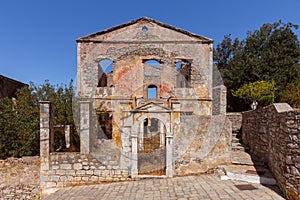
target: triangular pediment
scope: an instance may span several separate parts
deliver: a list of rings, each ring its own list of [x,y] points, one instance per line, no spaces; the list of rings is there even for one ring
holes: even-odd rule
[[[145,104],[135,108],[133,111],[167,111],[172,110],[164,106],[160,103],[154,102],[155,101],[151,101]]]
[[[143,17],[136,20],[117,26],[77,39],[77,42],[126,42],[149,41],[195,41],[205,43],[212,43],[214,40],[195,34],[189,32],[155,20],[147,17]]]

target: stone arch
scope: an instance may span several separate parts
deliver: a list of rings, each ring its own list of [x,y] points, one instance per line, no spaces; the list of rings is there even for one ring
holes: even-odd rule
[[[144,119],[149,118],[156,118],[161,121],[164,125],[165,129],[165,168],[166,166],[165,172],[167,177],[172,177],[173,175],[173,142],[173,132],[171,128],[171,113],[167,112],[163,112],[163,109],[161,113],[148,112],[140,113],[135,113],[135,116],[133,116],[133,121],[135,122],[132,127],[131,130],[132,153],[131,162],[131,175],[134,177],[139,175],[138,164],[138,160],[139,156],[138,151],[138,145],[139,127],[144,121]]]
[[[160,120],[165,125],[166,129],[167,132],[171,132],[170,121],[169,123],[168,118],[170,118],[169,113],[165,112],[167,113],[144,113],[146,114],[138,113],[141,115],[137,121],[133,126],[132,129],[134,130],[138,130],[139,127],[138,126],[145,120],[143,119],[150,118],[156,118]],[[166,117],[162,117],[162,115],[166,115]]]

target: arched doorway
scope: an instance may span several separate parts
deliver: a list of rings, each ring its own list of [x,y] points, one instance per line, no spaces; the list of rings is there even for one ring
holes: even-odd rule
[[[156,118],[149,118],[144,119],[141,124],[138,136],[138,175],[166,175],[166,128],[163,122]]]

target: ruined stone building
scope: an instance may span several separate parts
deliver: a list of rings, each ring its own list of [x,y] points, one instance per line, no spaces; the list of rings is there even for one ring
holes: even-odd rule
[[[77,77],[78,101],[73,103],[75,108],[79,108],[79,112],[74,113],[79,122],[77,129],[80,135],[80,153],[62,153],[54,152],[54,121],[53,106],[48,102],[41,102],[40,107],[41,116],[40,125],[40,159],[41,163],[40,184],[44,194],[50,193],[53,188],[82,184],[98,183],[104,181],[118,181],[152,176],[169,177],[204,172],[219,165],[230,162],[231,140],[231,123],[226,117],[226,89],[218,78],[218,73],[213,68],[213,40],[183,30],[148,18],[144,17],[94,34],[92,34],[78,39],[78,68]]]
[[[220,163],[229,161],[230,143],[230,125],[224,126],[225,122],[226,90],[221,86],[213,87],[213,40],[157,21],[143,16],[143,18],[83,37],[78,39],[78,69],[77,86],[81,98],[85,98],[92,103],[89,130],[81,134],[81,151],[89,153],[107,165],[115,165],[123,169],[128,169],[131,176],[146,175],[166,175],[183,174],[204,171]]]

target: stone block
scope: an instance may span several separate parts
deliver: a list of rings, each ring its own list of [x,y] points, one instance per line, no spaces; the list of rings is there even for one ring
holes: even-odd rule
[[[56,185],[56,182],[46,182],[45,188],[46,187],[47,188],[56,187],[57,183]]]
[[[60,169],[72,169],[72,165],[70,164],[60,164]]]
[[[71,175],[75,176],[76,172],[75,174],[75,170],[66,170],[65,173],[67,175]]]
[[[91,176],[91,181],[94,182],[98,182],[98,178],[99,180],[98,176]]]
[[[82,169],[82,164],[80,163],[75,163],[73,166],[73,167],[75,170],[79,170]]]
[[[89,177],[85,176],[87,177],[83,177],[81,178],[81,182],[87,182],[85,183],[89,182]]]
[[[58,169],[60,170],[56,170],[56,174],[59,175],[65,175],[66,174],[66,170]]]
[[[67,181],[67,176],[60,176],[59,181],[63,182]]]
[[[77,176],[80,175],[85,175],[86,171],[84,170],[77,170],[75,171]]]
[[[78,183],[81,182],[82,177],[80,176],[76,176],[74,179],[74,181]]]
[[[86,170],[86,174],[89,175],[95,174],[94,173],[94,171],[92,170]]]
[[[58,180],[59,182],[59,177],[61,176],[56,175],[52,175],[51,177],[51,181],[57,182]]]
[[[72,182],[74,181],[74,176],[67,176],[67,181]]]
[[[97,176],[101,176],[102,170],[93,170],[93,174]]]
[[[59,165],[53,165],[52,164],[51,169],[55,170],[59,169]]]

